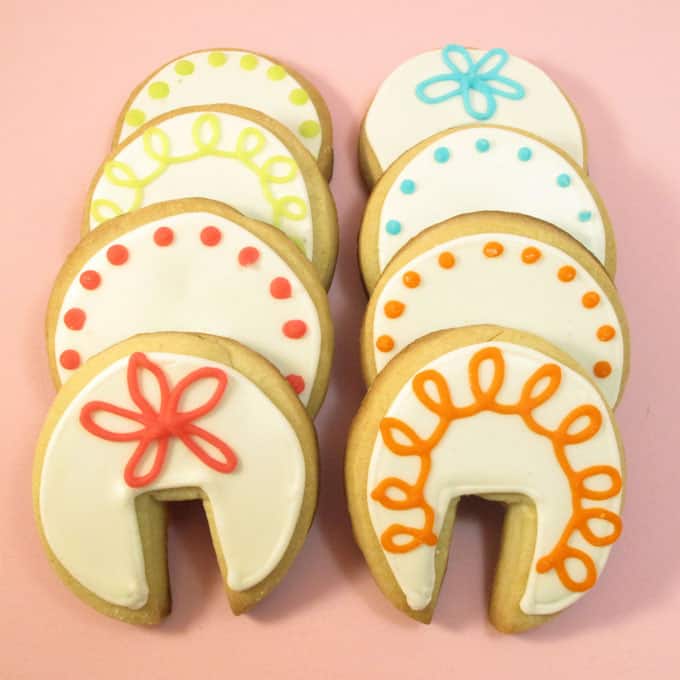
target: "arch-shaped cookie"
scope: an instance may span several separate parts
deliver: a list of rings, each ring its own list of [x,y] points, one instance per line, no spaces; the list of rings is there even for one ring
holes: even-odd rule
[[[586,158],[585,135],[580,121],[571,103],[549,76],[536,66],[499,48],[489,50],[467,49],[458,45],[448,45],[443,48],[423,53],[409,59],[396,68],[381,84],[365,116],[360,139],[360,158],[363,176],[371,187],[392,162],[408,149],[437,132],[462,125],[481,121],[525,130],[549,141],[566,152],[581,166],[585,168]]]
[[[426,230],[407,244],[394,258],[381,277],[369,301],[362,332],[362,358],[365,378],[369,384],[386,363],[417,338],[437,330],[477,324],[493,323],[537,334],[572,356],[594,380],[612,406],[616,404],[622,393],[628,369],[628,331],[624,312],[613,284],[600,264],[577,242],[558,229],[532,218],[503,213],[481,212],[457,217]]]
[[[326,294],[312,266],[286,237],[273,227],[249,219],[225,205],[204,199],[188,199],[149,206],[110,221],[86,236],[72,252],[57,278],[49,304],[47,324],[49,362],[56,385],[66,381],[87,358],[124,339],[140,333],[164,331],[204,332],[237,340],[266,357],[289,379],[312,415],[323,402],[328,382],[333,348],[333,333]]]
[[[490,210],[529,215],[557,226],[578,240],[602,262],[613,278],[615,268],[615,240],[606,209],[594,186],[585,173],[562,151],[550,143],[518,130],[486,125],[471,125],[438,133],[409,150],[391,165],[374,188],[366,208],[359,240],[360,261],[366,288],[372,290],[380,273],[399,249],[424,229],[456,215],[485,210]]]
[[[252,109],[230,105],[209,105],[174,110],[149,122],[112,151],[98,170],[89,191],[82,235],[112,218],[152,204],[175,199],[196,197],[217,200],[232,206],[247,216],[276,226],[294,241],[314,264],[325,286],[330,285],[337,255],[337,219],[334,203],[327,184],[314,159],[285,126]]]
[[[229,48],[193,51],[174,59],[158,69],[135,88],[125,105],[116,125],[113,148],[123,142],[145,123],[172,110],[186,107],[216,104],[232,104],[257,110],[285,125],[315,158],[324,176],[330,178],[333,163],[331,118],[324,100],[314,86],[291,68],[261,54]]]
[[[318,477],[316,439],[312,423],[289,385],[265,359],[231,340],[189,334],[161,333],[131,338],[90,359],[58,393],[46,419],[37,447],[34,469],[34,508],[43,541],[52,565],[75,594],[102,613],[133,623],[156,623],[171,610],[167,573],[165,501],[202,499],[230,604],[236,614],[244,611],[264,597],[281,580],[302,545],[315,511]]]
[[[505,632],[517,632],[539,624],[579,599],[596,582],[605,565],[611,546],[620,534],[623,473],[622,450],[612,413],[599,391],[571,358],[537,337],[497,327],[480,326],[433,333],[410,346],[377,377],[351,426],[346,463],[347,492],[354,533],[379,586],[394,604],[414,618],[428,623],[433,614],[446,565],[457,503],[462,495],[479,495],[509,504],[490,608],[491,623]]]

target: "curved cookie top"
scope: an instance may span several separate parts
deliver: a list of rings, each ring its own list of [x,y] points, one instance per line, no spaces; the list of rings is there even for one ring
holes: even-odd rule
[[[87,236],[75,249],[59,274],[50,302],[48,318],[48,352],[55,382],[64,382],[81,363],[104,348],[135,334],[167,330],[204,333],[233,338],[269,358],[290,381],[312,414],[319,408],[327,387],[333,344],[327,297],[313,270],[291,243],[271,227],[247,219],[227,207],[214,202],[194,199],[155,205],[107,223]]]
[[[603,392],[608,402],[614,406],[621,395],[627,372],[628,356],[627,323],[614,286],[599,265],[579,244],[549,225],[534,220],[496,213],[478,213],[455,218],[425,231],[400,251],[381,277],[369,303],[362,335],[362,351],[365,373],[368,383],[398,353],[416,339],[436,330],[487,323],[493,323],[539,335],[575,358]]]
[[[287,129],[275,121],[250,109],[223,104],[177,110],[158,118],[141,128],[122,145],[114,149],[100,168],[91,186],[83,232],[87,233],[109,219],[151,204],[174,199],[196,197],[217,200],[232,206],[248,217],[272,224],[287,234],[314,263],[325,283],[331,280],[337,248],[337,225],[334,205],[326,183],[313,159]]]
[[[161,67],[139,85],[130,96],[120,116],[114,137],[114,147],[122,143],[143,124],[172,110],[186,107],[217,104],[235,104],[260,111],[286,126],[317,160],[323,174],[329,178],[332,167],[332,133],[330,115],[322,98],[314,86],[289,68],[263,55],[232,49],[200,50],[183,55]]]
[[[525,130],[546,139],[569,154],[580,165],[585,167],[585,142],[580,122],[570,103],[554,82],[538,67],[501,49],[486,51],[450,45],[410,58],[389,75],[379,88],[365,118],[362,137],[362,151],[365,173],[370,183],[374,183],[386,168],[406,150],[435,133],[453,127],[481,121]]]
[[[615,243],[608,216],[600,197],[586,175],[560,150],[546,142],[517,130],[485,125],[472,125],[442,132],[423,142],[400,157],[381,178],[371,195],[362,226],[360,241],[362,271],[368,288],[372,289],[379,274],[402,246],[424,229],[456,215],[484,210],[490,210],[529,215],[553,224],[580,241],[613,273],[615,262]]]

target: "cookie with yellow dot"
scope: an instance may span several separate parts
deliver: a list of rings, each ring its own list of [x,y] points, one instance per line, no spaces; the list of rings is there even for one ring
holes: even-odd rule
[[[494,212],[479,212],[453,218],[424,231],[398,252],[382,274],[369,301],[361,336],[363,371],[368,384],[397,355],[412,342],[429,333],[443,329],[491,323],[532,333],[543,338],[574,358],[593,380],[612,407],[619,401],[628,372],[629,342],[626,318],[615,287],[601,264],[577,241],[550,224],[525,216]]]
[[[123,142],[141,126],[151,120],[172,110],[192,106],[215,104],[233,104],[257,110],[276,120],[286,127],[316,159],[323,174],[329,179],[332,171],[332,134],[331,119],[325,102],[315,87],[297,72],[269,57],[257,53],[225,48],[196,51],[179,57],[159,68],[135,88],[125,105],[117,122],[113,143],[114,147]]]

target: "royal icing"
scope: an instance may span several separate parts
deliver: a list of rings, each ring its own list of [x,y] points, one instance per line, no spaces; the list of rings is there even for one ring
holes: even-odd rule
[[[388,407],[377,432],[369,464],[366,495],[370,519],[386,561],[412,610],[422,610],[431,603],[436,580],[435,565],[439,535],[450,504],[466,494],[519,494],[533,501],[537,512],[536,541],[529,574],[519,607],[526,614],[552,615],[570,605],[594,585],[621,530],[621,458],[615,429],[601,396],[587,379],[559,362],[530,348],[504,342],[488,342],[448,351],[412,374]]]
[[[418,55],[401,64],[381,85],[366,115],[364,130],[367,140],[382,171],[408,149],[437,132],[453,127],[481,121],[525,130],[546,139],[565,151],[581,166],[585,163],[584,143],[579,121],[569,102],[554,82],[535,65],[499,49],[487,51],[449,45],[443,48]]]
[[[391,358],[419,337],[437,330],[483,323],[492,323],[533,333],[549,341],[575,358],[593,379],[611,406],[616,403],[622,390],[627,347],[623,324],[611,299],[585,267],[559,248],[526,236],[492,232],[463,236],[444,241],[414,257],[378,285],[367,322],[376,373],[380,371]]]
[[[314,225],[307,184],[299,166],[289,150],[273,132],[249,119],[219,110],[205,111],[180,111],[141,130],[113,152],[113,156],[105,163],[94,185],[88,210],[89,228],[93,229],[112,217],[152,204],[174,199],[199,197],[217,200],[232,206],[247,216],[277,226],[296,242],[310,260],[314,251]]]
[[[204,50],[187,55],[164,66],[138,88],[122,113],[122,125],[116,140],[117,144],[122,143],[142,125],[155,118],[172,110],[186,107],[224,103],[240,105],[260,111],[280,122],[290,129],[313,156],[319,157],[323,135],[321,119],[307,90],[282,66],[262,56],[236,50]]]
[[[60,416],[48,441],[40,474],[39,513],[46,541],[59,562],[76,581],[107,603],[135,609],[143,608],[150,595],[134,500],[141,493],[190,487],[201,489],[211,506],[215,541],[228,566],[227,584],[231,590],[241,591],[260,583],[278,565],[293,535],[303,499],[306,473],[301,444],[292,425],[260,388],[235,369],[194,356],[156,352],[121,358],[96,375],[73,399]]]
[[[604,264],[607,252],[606,216],[601,213],[599,200],[577,169],[559,153],[540,141],[516,131],[488,126],[475,126],[453,130],[433,140],[412,157],[394,177],[385,193],[379,192],[382,205],[377,216],[377,253],[380,272],[384,269],[397,251],[410,239],[424,229],[456,215],[484,210],[495,210],[532,216],[558,226],[578,240]]]
[[[294,386],[304,404],[308,403],[316,382],[327,378],[318,374],[320,356],[327,346],[328,338],[323,337],[319,314],[310,293],[292,268],[273,248],[237,223],[213,213],[194,211],[151,220],[122,234],[91,256],[80,260],[80,267],[70,281],[61,300],[51,347],[60,379],[63,383],[80,364],[91,356],[124,339],[145,332],[172,331],[202,332],[232,338],[267,357]]]

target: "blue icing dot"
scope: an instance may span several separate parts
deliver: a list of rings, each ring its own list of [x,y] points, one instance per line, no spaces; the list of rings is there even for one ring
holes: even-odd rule
[[[396,220],[392,219],[387,222],[385,227],[387,232],[392,235],[397,235],[401,232],[402,226],[400,222]]]
[[[444,147],[440,147],[435,150],[434,155],[434,159],[439,163],[443,163],[447,162],[450,158],[450,152],[448,148]]]
[[[490,147],[490,143],[486,138],[481,138],[476,141],[476,142],[475,146],[478,151],[483,153],[488,151]]]
[[[568,174],[562,173],[557,178],[557,185],[564,188],[570,186],[571,182],[571,178]]]
[[[532,150],[527,147],[521,147],[518,151],[517,156],[520,161],[527,161],[531,159],[532,155]]]
[[[584,222],[590,221],[592,217],[592,212],[587,210],[584,210],[579,212],[578,217],[579,221]]]
[[[415,190],[416,186],[414,180],[406,179],[401,182],[400,189],[402,193],[407,194],[412,194]]]

